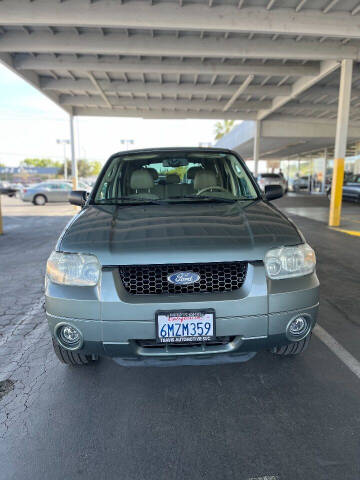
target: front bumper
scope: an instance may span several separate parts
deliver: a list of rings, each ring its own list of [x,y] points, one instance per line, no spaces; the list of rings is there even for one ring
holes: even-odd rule
[[[179,346],[173,347],[167,344],[156,347],[143,347],[138,339],[155,338],[155,322],[103,322],[54,316],[48,313],[46,314],[51,333],[57,325],[63,322],[69,323],[80,330],[84,337],[84,343],[80,351],[87,354],[94,354],[113,357],[122,365],[157,365],[229,363],[245,361],[252,357],[254,353],[263,350],[268,350],[276,346],[291,343],[285,333],[289,321],[300,314],[306,314],[310,320],[312,329],[316,322],[319,305],[317,304],[312,307],[271,314],[267,316],[216,318],[217,337],[230,337],[230,342],[220,346]],[[246,325],[250,322],[264,321],[268,323],[268,334],[253,337],[246,335]],[[103,341],[103,330],[107,331],[107,338],[113,338],[119,340]],[[124,334],[124,330],[129,330],[129,334]],[[130,335],[135,338],[125,339]]]
[[[102,276],[101,286],[95,288],[61,286],[46,282],[46,314],[50,330],[53,336],[57,325],[64,322],[72,325],[81,331],[84,341],[81,349],[82,353],[96,354],[113,357],[121,364],[128,365],[229,363],[246,359],[254,352],[290,343],[289,339],[286,335],[286,328],[290,320],[300,314],[307,315],[312,329],[316,322],[319,300],[319,283],[315,273],[302,278],[272,281],[266,278],[264,268],[261,262],[257,262],[250,266],[246,280],[240,290],[225,294],[202,294],[158,296],[130,296],[122,289],[115,269],[104,269]],[[160,309],[165,310],[203,309],[205,307],[216,310],[216,337],[230,337],[228,342],[221,345],[167,346],[162,345],[147,347],[142,345],[141,340],[155,339],[155,312]]]

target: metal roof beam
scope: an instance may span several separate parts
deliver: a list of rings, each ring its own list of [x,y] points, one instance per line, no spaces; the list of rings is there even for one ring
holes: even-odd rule
[[[73,109],[74,115],[85,116],[109,116],[135,118],[158,119],[213,119],[220,120],[218,119],[249,120],[254,120],[256,115],[252,113],[242,113],[240,117],[239,112],[224,112],[220,111],[214,112],[208,112],[191,110],[187,111],[169,110],[153,110],[139,109],[135,110],[117,109],[97,108],[99,107],[92,108],[76,107]]]
[[[107,97],[103,90],[94,76],[91,72],[88,72],[88,74],[89,78],[95,87],[105,103],[111,110],[113,107],[111,103]],[[61,100],[60,103],[61,104],[62,104]]]
[[[321,43],[314,41],[277,40],[276,42],[270,42],[266,39],[235,39],[213,38],[209,37],[202,39],[195,37],[183,37],[177,38],[171,35],[153,37],[137,34],[130,37],[120,33],[108,33],[105,37],[97,32],[89,32],[78,35],[72,31],[58,33],[54,35],[46,31],[35,31],[30,35],[21,31],[13,30],[1,35],[0,52],[14,53],[19,52],[54,53],[99,54],[120,55],[139,55],[189,57],[238,58],[263,58],[282,59],[286,58],[308,60],[323,60],[347,58],[356,60],[360,59],[360,48],[349,44],[345,45],[337,41],[325,41]]]
[[[112,94],[145,94],[160,95],[158,94],[171,95],[182,94],[215,95],[220,94],[225,97],[231,97],[236,91],[237,85],[233,84],[229,86],[226,83],[213,85],[204,83],[195,85],[192,83],[186,83],[178,84],[174,82],[161,83],[155,82],[148,82],[145,84],[139,81],[130,81],[132,82],[118,81],[98,80],[99,85],[107,95]],[[56,80],[49,77],[40,77],[40,86],[45,91],[71,91],[75,93],[80,93],[87,92],[96,94],[98,91],[89,79],[60,79]],[[291,86],[271,86],[249,85],[246,90],[246,94],[261,96],[288,96],[291,92]]]
[[[332,112],[336,113],[338,108],[337,103],[331,104],[330,105],[322,103],[313,103],[293,103],[284,105],[283,109],[288,113],[303,112],[308,112],[311,114],[316,113]]]
[[[230,99],[223,108],[224,112],[230,109],[230,108],[236,101],[239,96],[246,90],[248,86],[252,81],[254,77],[254,75],[249,75],[240,86],[232,96]]]
[[[199,100],[174,100],[168,99],[164,100],[150,99],[149,100],[141,98],[133,99],[113,97],[111,107],[120,107],[129,108],[134,107],[141,108],[148,107],[154,109],[166,109],[193,110],[197,109],[206,111],[221,110],[226,106],[226,102],[222,101],[210,100],[205,101]],[[94,96],[80,95],[73,96],[64,94],[66,95],[60,95],[60,104],[72,106],[95,106],[103,107],[105,99],[98,95]],[[255,111],[261,108],[266,108],[271,106],[272,101],[240,101],[233,104],[230,110]]]
[[[339,95],[339,88],[337,87],[328,87],[330,86],[318,87],[316,86],[312,88],[310,92],[312,97],[316,98],[321,96],[325,96],[332,97],[331,99],[337,99]],[[360,88],[353,87],[351,93],[351,98],[360,97]]]
[[[339,62],[335,61],[322,61],[319,76],[311,78],[305,77],[301,78],[295,82],[292,86],[292,94],[288,97],[279,97],[274,99],[273,104],[271,108],[267,110],[260,111],[258,116],[258,120],[262,120],[278,110],[289,102],[294,99],[307,90],[334,71],[340,66]]]
[[[243,1],[236,5],[217,5],[210,8],[205,4],[192,4],[181,7],[175,3],[164,3],[155,5],[142,1],[139,8],[138,2],[122,2],[110,1],[94,2],[88,5],[82,0],[72,0],[68,2],[58,2],[46,0],[38,0],[31,2],[27,0],[1,0],[0,5],[0,17],[3,25],[22,25],[57,26],[107,28],[167,30],[171,29],[181,31],[193,30],[200,31],[245,32],[293,35],[328,36],[360,38],[360,33],[356,18],[352,18],[345,12],[336,12],[332,15],[327,14],[339,0],[331,0],[323,11],[303,8],[279,8],[271,9],[275,0],[268,1],[267,8],[243,6]],[[299,5],[305,5],[304,1],[299,1]]]
[[[198,61],[186,61],[182,62],[177,60],[158,61],[150,59],[144,59],[140,61],[136,59],[119,60],[118,57],[97,58],[93,55],[88,55],[75,59],[73,55],[60,55],[56,58],[48,54],[44,54],[38,55],[34,58],[27,54],[16,54],[14,60],[14,64],[18,70],[54,70],[67,72],[68,70],[81,72],[94,71],[103,71],[136,73],[140,72],[147,73],[174,73],[195,74],[193,73],[216,75],[216,74],[243,75],[253,74],[262,75],[270,75],[313,76],[318,75],[320,70],[320,62],[315,62],[305,65],[280,65],[277,63],[269,61],[265,65],[257,61],[239,65],[207,61],[202,62]]]

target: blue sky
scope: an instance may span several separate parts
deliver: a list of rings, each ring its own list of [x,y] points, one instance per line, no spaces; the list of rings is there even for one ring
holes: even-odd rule
[[[69,138],[69,121],[66,113],[34,88],[6,68],[0,65],[0,162],[10,166],[18,165],[20,161],[27,157],[48,157],[56,159],[63,158],[63,147],[56,144],[56,139]],[[201,142],[213,142],[214,120],[147,120],[132,118],[114,118],[82,117],[75,119],[76,135],[76,153],[78,157],[104,162],[113,152],[121,150],[120,139],[135,139],[134,148],[177,146],[196,146]]]

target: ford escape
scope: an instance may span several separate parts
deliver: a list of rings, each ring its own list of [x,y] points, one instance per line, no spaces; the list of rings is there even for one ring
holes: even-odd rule
[[[238,362],[247,360],[263,349],[279,355],[297,355],[307,348],[316,319],[319,300],[319,284],[315,271],[315,254],[295,225],[270,202],[283,194],[280,186],[268,185],[262,193],[240,156],[228,149],[157,149],[122,152],[112,156],[105,165],[91,193],[75,190],[70,197],[71,203],[82,206],[81,210],[65,228],[47,262],[46,283],[46,314],[56,354],[61,361],[70,365],[85,364],[96,360],[101,356],[109,356],[122,365],[185,365]]]

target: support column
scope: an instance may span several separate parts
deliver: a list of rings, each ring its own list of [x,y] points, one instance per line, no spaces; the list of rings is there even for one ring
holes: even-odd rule
[[[261,121],[257,120],[255,123],[255,127],[254,144],[253,150],[254,170],[254,176],[257,177],[258,173],[259,152],[260,146],[261,125]]]
[[[70,114],[70,141],[71,151],[72,173],[72,178],[73,190],[76,190],[78,185],[78,175],[76,158],[75,153],[74,132],[74,122],[73,120],[74,118],[72,114]]]
[[[353,60],[347,59],[342,61],[341,66],[341,75],[339,91],[339,96],[337,122],[335,144],[334,165],[331,192],[331,200],[329,218],[329,226],[339,226],[341,218],[342,192],[344,173],[344,167],[347,141],[349,117],[351,95]]]
[[[3,233],[3,223],[2,218],[1,203],[1,192],[0,194],[0,235],[4,234]]]
[[[66,182],[68,178],[67,171],[67,167],[66,150],[66,143],[64,143],[64,179]]]
[[[329,149],[325,148],[324,153],[323,167],[322,176],[322,180],[321,193],[325,194],[326,192],[326,180],[327,166],[328,154],[328,150]]]

